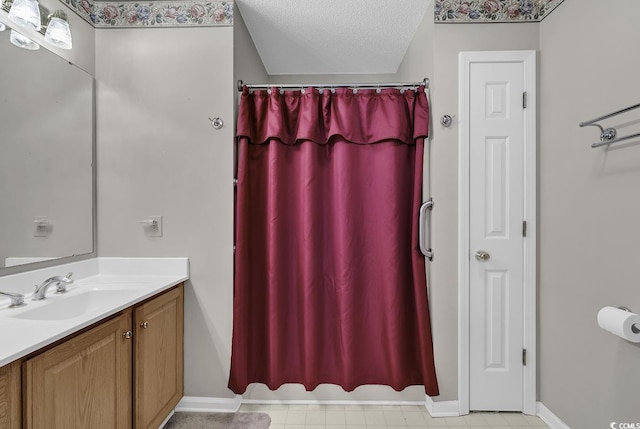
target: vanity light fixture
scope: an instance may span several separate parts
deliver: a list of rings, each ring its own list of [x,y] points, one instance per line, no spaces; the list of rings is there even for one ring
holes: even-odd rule
[[[69,23],[68,23],[66,14],[62,10],[58,10],[48,16],[48,21],[45,36],[45,40],[49,43],[61,49],[72,49],[72,40]]]
[[[10,42],[14,45],[21,48],[29,50],[36,50],[40,48],[40,45],[33,41],[29,38],[12,29],[10,35]]]
[[[6,25],[4,23],[0,22],[0,32],[5,31],[6,29]]]
[[[72,49],[72,39],[69,22],[67,16],[64,11],[60,10],[50,13],[46,8],[42,6],[35,0],[0,0],[2,10],[8,11],[10,20],[20,26],[35,30],[44,36],[45,41],[55,47],[62,49]],[[28,37],[12,30],[10,39],[11,43],[19,47],[26,49],[35,50],[39,48],[39,44]],[[4,24],[0,22],[0,32],[6,28]]]
[[[41,27],[41,17],[40,8],[37,0],[13,0],[8,15],[9,19],[18,25],[23,27],[30,28],[36,31],[40,31]]]

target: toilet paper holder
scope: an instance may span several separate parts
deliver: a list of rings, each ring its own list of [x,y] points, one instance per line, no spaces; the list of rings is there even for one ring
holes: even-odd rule
[[[640,326],[637,325],[637,324],[633,324],[635,325],[632,325],[631,330],[636,334],[640,333]],[[633,312],[627,307],[623,306],[619,306],[618,309],[628,312]]]

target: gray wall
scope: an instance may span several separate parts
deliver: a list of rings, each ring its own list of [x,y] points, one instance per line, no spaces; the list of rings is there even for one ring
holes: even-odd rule
[[[640,307],[636,284],[639,277],[637,219],[640,208],[640,200],[633,198],[640,184],[640,143],[610,150],[591,149],[589,144],[598,140],[597,128],[578,128],[579,122],[638,103],[637,76],[640,59],[635,53],[640,30],[634,19],[640,11],[638,2],[626,2],[623,9],[595,0],[584,1],[566,0],[540,24],[435,25],[433,62],[435,69],[431,94],[432,116],[435,123],[432,134],[432,192],[437,208],[433,213],[433,247],[437,254],[431,269],[431,300],[436,363],[442,394],[437,400],[457,399],[457,240],[457,125],[445,130],[436,123],[442,114],[457,114],[457,56],[459,51],[484,50],[532,49],[539,52],[539,323],[538,399],[572,428],[606,427],[612,422],[638,421],[639,347],[611,335],[596,326],[596,313],[604,305],[625,305],[637,311]],[[640,132],[640,112],[636,111],[606,123],[618,127],[621,134]]]
[[[232,79],[233,30],[230,26],[217,28],[96,30],[96,74],[98,98],[97,115],[98,216],[99,256],[187,256],[190,261],[190,280],[185,291],[185,395],[190,396],[231,397],[231,392],[226,387],[230,361],[232,311],[233,225],[233,94],[235,85]],[[153,215],[163,215],[163,237],[147,237],[139,221]],[[208,117],[221,117],[226,123],[222,130],[214,131]]]
[[[565,0],[563,4],[541,23],[539,174],[539,200],[540,376],[539,393],[541,401],[572,428],[606,428],[612,422],[640,422],[640,347],[612,335],[598,328],[595,318],[600,307],[624,305],[640,313],[640,296],[638,283],[640,276],[640,256],[638,219],[640,214],[640,140],[612,149],[591,149],[590,144],[599,140],[599,130],[593,127],[579,128],[578,123],[636,104],[640,101],[638,78],[640,59],[638,52],[640,3],[629,0],[615,3],[589,0]],[[640,109],[602,123],[617,127],[620,135],[640,132]]]
[[[640,144],[613,150],[591,149],[588,144],[598,139],[596,128],[578,129],[578,122],[639,102],[635,80],[640,64],[634,48],[640,34],[634,19],[640,11],[636,2],[626,1],[622,10],[594,0],[567,0],[540,24],[434,25],[429,19],[424,22],[396,76],[333,76],[339,81],[418,80],[431,77],[432,132],[430,150],[432,168],[426,179],[438,207],[433,214],[433,246],[437,256],[430,268],[430,289],[437,372],[442,392],[438,400],[457,399],[457,127],[442,129],[437,120],[444,114],[457,114],[457,52],[473,50],[535,49],[539,51],[539,215],[539,336],[539,399],[571,427],[603,427],[611,421],[637,421],[638,348],[599,329],[594,321],[598,309],[605,305],[625,305],[640,312],[640,298],[633,285],[639,279],[636,220],[640,207],[636,194],[640,178]],[[99,255],[104,256],[190,256],[192,273],[186,301],[186,394],[217,397],[231,396],[226,387],[230,351],[232,278],[231,267],[232,196],[229,182],[232,172],[232,119],[221,136],[214,134],[205,117],[233,108],[235,95],[230,50],[235,42],[235,77],[249,82],[267,79],[248,34],[238,18],[235,29],[185,29],[103,30],[96,31],[98,94],[98,175]],[[154,214],[165,215],[165,237],[151,240],[143,235],[137,221]],[[614,123],[628,125],[619,131],[632,132],[638,117],[631,114]],[[274,78],[271,82],[325,80],[324,76]],[[282,394],[300,399],[306,394],[293,389]],[[340,396],[334,391],[320,392],[329,398]],[[254,397],[271,395],[258,389]]]
[[[262,83],[267,81],[267,75],[266,71],[242,17],[236,5],[234,12],[234,24],[233,28],[234,46],[234,54],[233,58],[234,64],[234,77],[235,81],[240,80],[247,84],[254,83]]]
[[[436,400],[454,400],[458,398],[458,348],[458,270],[457,266],[458,218],[458,125],[456,116],[453,127],[443,129],[438,120],[445,114],[458,115],[458,53],[463,51],[516,50],[537,50],[539,41],[538,23],[515,24],[436,24],[434,34],[434,74],[431,100],[433,125],[431,137],[431,161],[432,193],[435,204],[432,216],[432,243],[435,254],[431,267],[431,308],[436,366],[442,393]]]

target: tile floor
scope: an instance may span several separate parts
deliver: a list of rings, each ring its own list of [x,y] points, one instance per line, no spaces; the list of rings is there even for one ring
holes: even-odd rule
[[[354,405],[275,405],[243,404],[240,411],[251,411],[264,412],[270,415],[272,421],[270,429],[417,429],[433,428],[484,429],[542,429],[547,427],[543,421],[537,417],[524,415],[517,413],[472,413],[466,416],[458,417],[435,418],[431,417],[424,406],[386,406]]]

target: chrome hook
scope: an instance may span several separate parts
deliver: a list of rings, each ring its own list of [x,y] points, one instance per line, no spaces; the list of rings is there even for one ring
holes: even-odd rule
[[[212,127],[217,130],[219,130],[223,127],[224,123],[222,119],[218,117],[214,117],[216,118],[209,118],[209,119],[211,122]]]
[[[440,120],[440,124],[444,127],[450,127],[453,123],[453,117],[454,119],[455,115],[452,116],[447,114],[445,116],[444,114]]]

